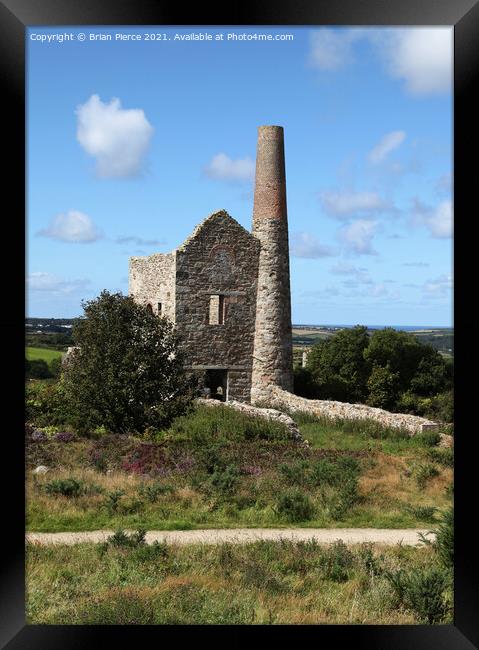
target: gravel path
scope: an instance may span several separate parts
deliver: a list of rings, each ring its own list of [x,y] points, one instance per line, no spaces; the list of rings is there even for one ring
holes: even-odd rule
[[[419,533],[426,533],[427,529],[381,529],[363,528],[349,529],[345,528],[337,529],[270,529],[258,528],[246,529],[218,529],[163,531],[150,531],[146,533],[146,542],[151,543],[156,540],[174,544],[193,544],[197,543],[214,544],[223,542],[238,543],[245,543],[260,540],[275,540],[284,539],[295,541],[314,539],[319,543],[331,543],[339,539],[347,543],[355,543],[370,542],[391,545],[400,543],[413,546],[419,543]],[[86,532],[34,533],[26,533],[26,541],[35,544],[65,544],[69,545],[88,542],[96,543],[105,541],[115,531],[105,530]],[[430,534],[429,539],[434,539]]]

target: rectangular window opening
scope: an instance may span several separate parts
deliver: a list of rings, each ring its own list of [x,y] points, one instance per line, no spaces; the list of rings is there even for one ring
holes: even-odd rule
[[[225,295],[210,295],[209,312],[209,324],[224,324],[225,318]]]
[[[158,316],[161,316],[162,314],[162,303],[158,303]]]

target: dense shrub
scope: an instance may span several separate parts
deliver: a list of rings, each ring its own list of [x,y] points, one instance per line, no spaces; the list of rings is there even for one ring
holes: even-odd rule
[[[424,489],[429,480],[439,475],[439,470],[434,464],[430,463],[419,463],[414,469],[414,475],[417,485],[420,489]]]
[[[302,521],[306,521],[312,518],[314,514],[314,506],[309,497],[300,490],[294,488],[289,490],[282,492],[277,499],[276,510],[279,515],[283,516],[288,520],[293,522]]]
[[[85,493],[85,488],[82,482],[72,478],[66,479],[58,479],[50,482],[45,485],[45,492],[50,495],[59,495],[69,497],[78,497]]]
[[[170,493],[175,489],[170,485],[155,482],[151,484],[147,484],[140,486],[139,491],[140,496],[146,500],[151,503],[155,503],[160,496]]]
[[[326,578],[335,582],[343,582],[348,580],[350,571],[354,563],[354,558],[353,554],[342,540],[337,540],[324,550],[322,557],[322,569]]]
[[[44,359],[39,359],[29,360],[25,358],[25,374],[26,378],[37,379],[45,379],[50,378],[53,376],[51,371],[47,363]]]
[[[217,492],[225,496],[233,494],[234,491],[238,483],[240,473],[237,467],[233,465],[229,465],[224,468],[217,468],[212,474],[210,478],[210,482]]]
[[[384,573],[387,579],[393,588],[397,603],[413,611],[419,618],[421,622],[432,624],[442,622],[450,611],[450,605],[446,592],[451,589],[451,580],[450,573],[445,569],[436,565],[422,569],[408,572],[402,570]]]
[[[443,466],[452,468],[454,464],[454,451],[452,447],[447,447],[445,448],[432,448],[427,450],[428,457],[432,462],[437,463]]]
[[[64,387],[63,383],[60,381],[55,383],[31,382],[26,385],[26,407],[25,416],[27,421],[32,423],[37,426],[42,427],[49,425],[62,425],[69,424],[69,417],[66,405],[66,401]]]
[[[432,544],[442,565],[448,569],[452,569],[454,564],[454,509],[451,507],[444,513],[438,526],[434,531],[436,538]]]
[[[129,534],[121,530],[117,531],[107,539],[107,543],[113,547],[120,548],[135,548],[139,546],[143,546],[145,543],[146,530],[140,529],[133,533]]]

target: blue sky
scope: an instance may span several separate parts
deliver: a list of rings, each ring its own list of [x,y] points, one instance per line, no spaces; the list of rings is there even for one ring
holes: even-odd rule
[[[128,292],[128,256],[166,252],[178,246],[205,216],[224,208],[247,229],[251,228],[255,150],[258,125],[273,124],[284,126],[291,263],[292,317],[294,323],[413,325],[452,325],[452,96],[451,92],[452,28],[398,28],[180,27],[73,27],[28,28],[27,107],[27,314],[32,317],[72,317],[82,314],[81,301],[95,298],[103,288]],[[271,34],[272,40],[226,39],[228,34]],[[214,40],[193,41],[176,38],[194,33],[210,34]],[[142,40],[114,40],[119,35],[142,35]],[[165,34],[167,39],[145,41],[145,34]],[[90,35],[112,35],[112,40],[90,40]]]

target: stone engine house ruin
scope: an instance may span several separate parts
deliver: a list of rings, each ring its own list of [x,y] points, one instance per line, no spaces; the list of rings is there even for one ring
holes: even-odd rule
[[[248,232],[224,210],[212,214],[199,224],[183,244],[170,253],[130,258],[129,279],[129,293],[139,302],[146,305],[156,314],[168,317],[182,336],[188,370],[195,372],[214,397],[225,400],[257,403],[267,398],[271,385],[292,392],[293,378],[290,286],[283,128],[278,126],[260,126],[258,135],[252,233]]]

